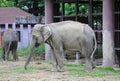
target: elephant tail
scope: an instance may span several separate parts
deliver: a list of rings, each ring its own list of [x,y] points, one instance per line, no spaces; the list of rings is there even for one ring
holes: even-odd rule
[[[93,57],[95,52],[97,48],[97,41],[94,33],[94,39],[93,37],[94,41],[94,49],[92,53],[90,58],[91,58],[92,61],[93,59]]]
[[[8,52],[10,51],[10,47],[12,42],[10,41],[8,45],[8,46],[7,50],[5,54],[7,57]],[[8,60],[8,59],[7,58],[7,60]]]
[[[6,52],[7,54],[9,52],[10,48],[12,42],[10,41],[8,45],[8,48]]]

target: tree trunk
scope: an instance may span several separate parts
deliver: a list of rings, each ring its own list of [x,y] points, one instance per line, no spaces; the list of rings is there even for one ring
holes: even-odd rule
[[[114,3],[113,4],[114,0],[103,0],[103,66],[113,66],[114,64],[114,9],[113,11],[114,7],[113,5]]]
[[[45,24],[48,24],[53,22],[53,3],[52,5],[53,1],[51,0],[45,0]],[[45,45],[45,52],[46,52],[45,56],[45,60],[50,61],[51,61],[52,56],[52,52],[50,46],[46,44]]]

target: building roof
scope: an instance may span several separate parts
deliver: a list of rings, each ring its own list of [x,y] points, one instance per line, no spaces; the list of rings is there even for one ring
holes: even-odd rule
[[[18,8],[14,7],[0,7],[0,22],[1,24],[8,23],[12,23],[16,22],[16,17],[21,16],[33,16],[33,15],[22,10]]]

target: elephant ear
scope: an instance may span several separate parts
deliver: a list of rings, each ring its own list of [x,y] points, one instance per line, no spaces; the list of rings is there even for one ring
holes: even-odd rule
[[[43,26],[42,28],[42,32],[44,40],[45,42],[51,35],[51,31],[49,27],[47,26]]]

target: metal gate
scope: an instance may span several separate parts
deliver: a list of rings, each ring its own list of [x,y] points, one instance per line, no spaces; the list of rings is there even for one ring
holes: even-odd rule
[[[98,47],[95,55],[97,59],[97,57],[102,57],[102,0],[54,0],[54,10],[53,8],[54,16],[54,22],[62,21],[67,20],[73,20],[78,21],[89,24],[94,30],[96,35]],[[114,5],[115,10],[114,15],[115,13],[115,31],[114,35],[115,47],[115,61],[116,63],[120,63],[120,7],[119,3],[120,5],[120,0],[114,0],[115,2],[115,7]],[[74,5],[74,10],[72,10],[76,13],[75,14],[69,15],[70,14],[66,14],[65,9],[66,11],[66,4],[74,4],[73,7]],[[88,12],[85,13],[81,12],[82,11],[78,8],[83,5],[84,5],[87,9]],[[62,12],[60,12],[60,7],[61,9]]]

